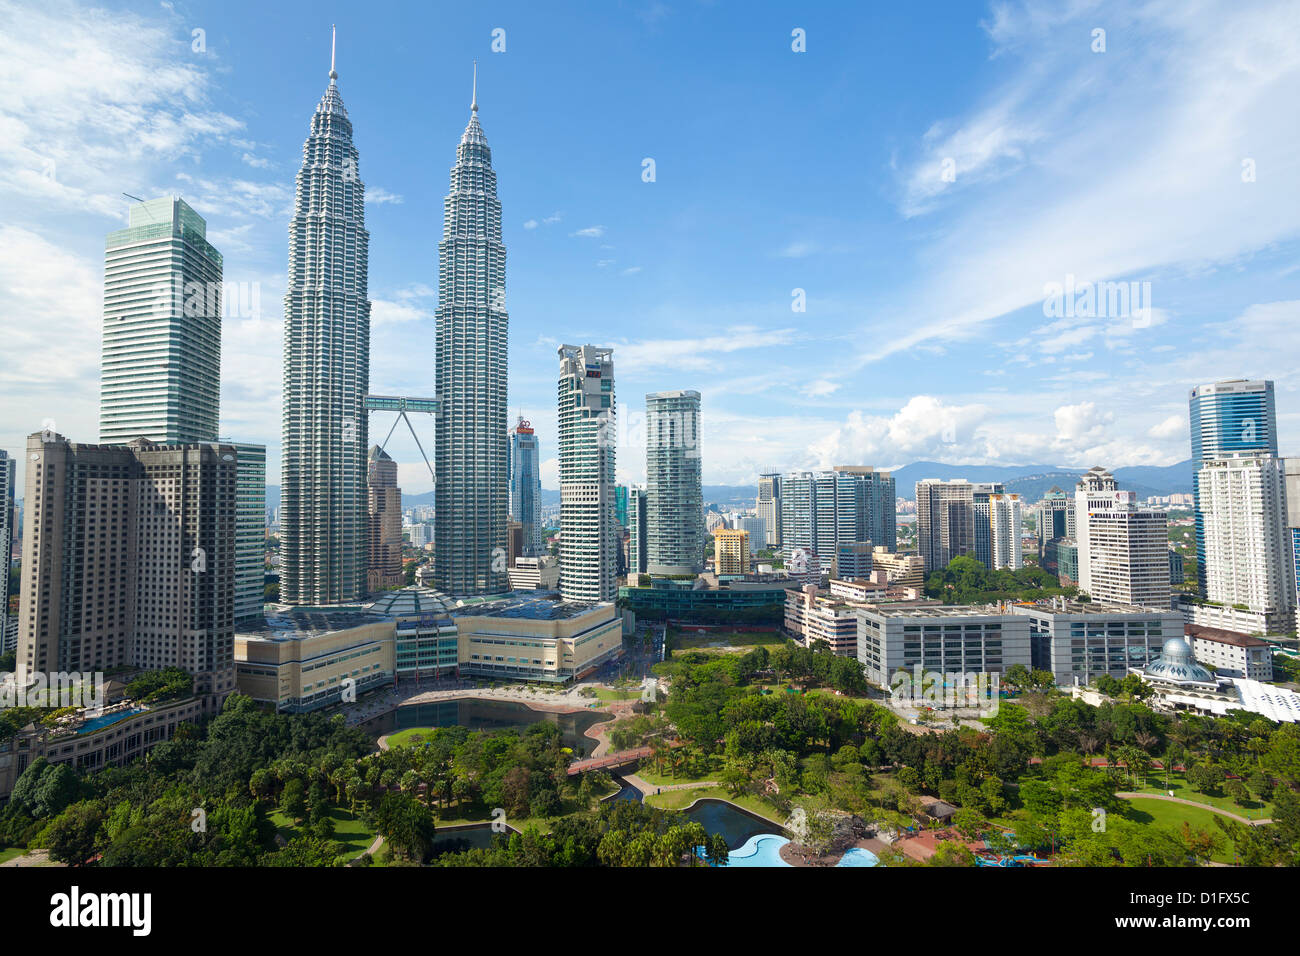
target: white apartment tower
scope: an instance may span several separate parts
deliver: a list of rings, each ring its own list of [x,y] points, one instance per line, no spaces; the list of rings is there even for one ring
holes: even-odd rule
[[[560,589],[563,599],[587,604],[614,600],[617,594],[617,557],[622,535],[615,510],[615,402],[612,349],[583,346],[564,345],[559,348],[560,370],[558,383],[559,469],[561,500],[560,533]]]
[[[1019,494],[994,493],[989,496],[990,555],[992,568],[996,570],[1006,569],[1013,570],[1023,568],[1022,539],[1022,502]]]
[[[1205,556],[1206,605],[1192,609],[1195,623],[1249,633],[1286,634],[1294,630],[1295,583],[1292,570],[1294,559],[1288,527],[1285,460],[1270,455],[1245,453],[1204,460],[1196,472]]]
[[[1075,522],[1078,553],[1078,587],[1094,601],[1162,609],[1170,606],[1167,516],[1166,512],[1138,507],[1133,492],[1118,490],[1114,477],[1103,468],[1093,467],[1080,480],[1075,493]]]

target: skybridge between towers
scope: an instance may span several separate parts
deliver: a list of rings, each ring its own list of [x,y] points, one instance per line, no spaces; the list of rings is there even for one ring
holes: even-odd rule
[[[430,414],[435,420],[440,408],[440,399],[401,396],[367,395],[365,399],[365,407],[368,413],[387,411],[397,412],[397,417],[384,440],[379,446],[383,451],[399,421],[405,421],[411,434],[417,445],[436,485],[436,478],[434,470],[425,452],[412,423],[408,416],[408,412]]]

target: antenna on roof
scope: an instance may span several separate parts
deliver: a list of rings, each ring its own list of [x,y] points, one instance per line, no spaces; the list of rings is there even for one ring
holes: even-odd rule
[[[331,26],[331,66],[329,76],[331,81],[336,80],[338,75],[335,68],[336,56],[335,58],[336,48],[336,27],[333,23]]]

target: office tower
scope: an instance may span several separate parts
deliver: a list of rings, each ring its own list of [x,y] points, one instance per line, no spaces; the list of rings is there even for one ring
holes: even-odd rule
[[[897,537],[895,480],[889,472],[879,471],[870,466],[835,466],[833,470],[835,498],[835,538],[838,543],[853,542],[869,542],[894,550],[897,546]]]
[[[721,528],[714,531],[715,575],[743,575],[749,572],[750,557],[748,532],[741,530]]]
[[[509,435],[509,515],[520,524],[522,537],[522,555],[535,556],[543,553],[541,520],[539,513],[541,492],[540,477],[540,454],[539,443],[530,422],[520,417]]]
[[[369,449],[367,471],[368,505],[368,549],[369,561],[367,584],[370,592],[401,587],[404,582],[402,558],[401,490],[398,484],[397,463],[376,444]]]
[[[281,542],[280,600],[292,604],[332,604],[360,599],[366,592],[368,563],[366,467],[368,424],[365,400],[369,385],[370,303],[367,298],[368,236],[364,222],[364,192],[352,127],[339,92],[332,61],[328,86],[313,116],[296,182],[284,310]]]
[[[420,522],[411,525],[405,529],[409,533],[411,546],[418,549],[423,549],[433,541],[433,526],[427,523]]]
[[[781,475],[777,473],[766,473],[759,476],[758,493],[756,504],[757,515],[765,522],[766,534],[759,548],[782,548],[781,519]]]
[[[688,575],[697,573],[702,567],[705,538],[701,476],[701,453],[699,436],[700,392],[692,390],[676,390],[647,394],[646,399],[647,445],[647,555],[649,573],[665,575]]]
[[[829,561],[843,574],[848,568],[858,577],[869,572],[871,551],[874,546],[895,547],[897,540],[894,478],[867,466],[837,466],[830,472],[793,472],[780,477],[779,509],[783,553],[788,558],[797,549],[818,554],[825,561]],[[840,567],[843,560],[851,563]]]
[[[459,143],[444,207],[444,233],[439,245],[439,297],[436,315],[436,391],[442,401],[436,438],[435,578],[438,588],[454,596],[499,592],[508,589],[505,556],[508,514],[507,357],[508,316],[505,307],[505,248],[501,241],[501,211],[489,146],[479,123],[475,81],[471,117]]]
[[[1102,467],[1094,467],[1082,477],[1075,491],[1075,511],[1078,587],[1095,601],[1167,609],[1170,605],[1167,516],[1166,512],[1138,507],[1134,492],[1118,490],[1114,477]],[[1058,541],[1058,562],[1062,550]]]
[[[990,568],[997,570],[1015,570],[1023,567],[1022,544],[1022,502],[1019,494],[991,493],[988,500],[990,539]]]
[[[1191,608],[1193,623],[1261,635],[1289,635],[1294,629],[1293,610],[1295,603],[1294,555],[1288,523],[1286,462],[1276,456],[1261,454],[1233,454],[1202,461],[1196,475],[1205,555],[1205,603]]]
[[[206,239],[206,222],[180,198],[162,198],[131,205],[127,229],[109,233],[106,246],[101,389],[100,442],[123,443],[141,436],[153,442],[182,443],[214,440],[218,425],[222,306],[222,256]]]
[[[736,519],[735,528],[748,532],[751,554],[757,556],[758,551],[762,550],[767,537],[767,522],[761,517],[750,515],[743,515]]]
[[[559,460],[561,502],[560,523],[560,591],[565,600],[587,603],[610,601],[616,597],[617,552],[622,534],[615,519],[614,498],[615,470],[615,397],[611,348],[563,345],[557,350],[561,360],[558,384]]]
[[[837,543],[833,549],[831,577],[842,580],[865,580],[870,578],[873,568],[874,546],[870,541],[864,542],[851,541]]]
[[[0,654],[14,649],[16,645],[11,638],[9,604],[10,592],[9,587],[12,563],[12,540],[14,531],[13,524],[15,513],[14,502],[15,498],[16,462],[4,450],[0,450],[0,556],[3,560],[3,580],[0,584]]]
[[[233,442],[237,457],[236,500],[236,543],[234,609],[234,619],[237,624],[260,623],[263,616],[265,588],[266,522],[266,447],[260,444]]]
[[[648,573],[647,523],[648,505],[645,486],[634,485],[629,488],[628,498],[629,532],[628,555],[628,577],[634,579],[636,575]],[[628,583],[636,584],[635,579]]]
[[[1207,575],[1203,520],[1199,489],[1196,483],[1203,462],[1239,453],[1257,453],[1277,457],[1278,451],[1274,386],[1273,381],[1233,379],[1196,387],[1190,391],[1189,405],[1195,527],[1199,589],[1202,595],[1206,593]]]
[[[976,526],[974,511],[976,486],[963,479],[944,481],[937,479],[925,479],[916,483],[918,550],[924,561],[926,572],[945,568],[953,558],[964,555],[975,556],[976,546]]]
[[[233,641],[236,535],[237,458],[233,444],[156,445],[139,438],[125,445],[72,444],[60,435],[36,433],[28,437],[25,499],[30,504],[24,530],[24,565],[21,588],[18,667],[23,672],[106,671],[116,668],[158,669],[176,665],[195,676],[195,692],[211,713],[234,688]]]
[[[616,520],[623,530],[627,530],[629,521],[628,512],[628,486],[619,484],[615,486],[615,510]]]
[[[1073,496],[1068,494],[1057,486],[1053,486],[1036,507],[1035,531],[1037,540],[1037,550],[1040,567],[1052,573],[1056,573],[1055,560],[1048,562],[1047,545],[1051,542],[1074,537],[1075,531],[1074,523]]]

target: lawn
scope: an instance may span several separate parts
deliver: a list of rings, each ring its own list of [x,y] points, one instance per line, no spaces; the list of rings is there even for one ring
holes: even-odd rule
[[[649,759],[642,762],[642,769],[637,771],[637,776],[653,786],[660,787],[705,781],[716,780],[721,770],[714,768],[707,769],[701,774],[694,776],[681,773],[674,776],[670,773],[661,773],[644,768],[653,765]]]
[[[343,846],[342,856],[349,860],[362,854],[372,843],[376,834],[359,816],[353,816],[345,809],[338,807],[330,807],[329,815],[335,826],[334,840]],[[278,809],[269,814],[269,819],[277,829],[277,833],[287,841],[304,832],[288,815]]]
[[[5,849],[0,849],[0,863],[4,863],[19,856],[24,855],[27,851],[23,848],[17,847]]]
[[[1130,807],[1126,815],[1131,820],[1146,825],[1153,825],[1177,835],[1181,834],[1182,826],[1185,821],[1195,830],[1202,830],[1219,836],[1222,846],[1211,856],[1215,862],[1230,863],[1234,861],[1233,845],[1214,821],[1216,814],[1209,809],[1153,799],[1137,797],[1124,799]]]
[[[1165,787],[1163,775],[1158,773],[1147,774],[1144,785],[1136,788],[1135,792],[1158,794],[1167,794],[1171,789],[1175,797],[1189,800],[1229,812],[1248,819],[1270,819],[1273,805],[1253,799],[1244,806],[1237,805],[1231,798],[1222,795],[1214,796],[1204,794],[1190,788],[1180,773],[1175,772],[1170,774],[1169,785]],[[1126,780],[1121,785],[1122,790],[1129,789]]]
[[[640,688],[632,689],[614,690],[602,687],[594,687],[593,689],[596,696],[602,702],[612,702],[632,700],[639,700],[641,693]]]
[[[394,732],[387,737],[387,742],[390,748],[417,746],[423,746],[423,742],[427,740],[432,735],[436,728],[428,727],[414,727]]]
[[[672,649],[679,650],[689,649],[706,650],[729,647],[780,646],[789,639],[777,630],[740,632],[736,631],[716,630],[704,632],[684,632],[671,627],[668,633],[669,645]]]

